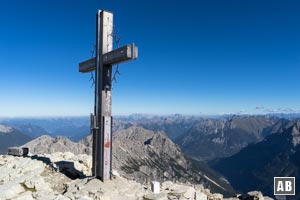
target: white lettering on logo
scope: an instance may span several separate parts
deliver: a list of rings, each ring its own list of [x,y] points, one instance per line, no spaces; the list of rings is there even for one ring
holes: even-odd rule
[[[283,193],[284,189],[283,181],[278,181],[277,190],[278,191],[282,191]]]
[[[288,192],[292,191],[292,182],[290,181],[286,181],[285,187],[285,191],[290,191]]]

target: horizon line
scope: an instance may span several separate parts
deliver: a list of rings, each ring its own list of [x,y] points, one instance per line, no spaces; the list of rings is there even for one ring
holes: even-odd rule
[[[141,113],[121,114],[117,114],[111,116],[119,117],[138,116],[146,116],[150,117],[161,116],[187,116],[196,117],[223,116],[257,116],[276,115],[300,115],[300,112],[292,112],[288,113],[280,112],[272,112],[268,113],[223,113],[207,114],[203,113],[199,114],[184,114],[180,113],[166,114],[159,114],[145,113]],[[0,116],[0,119],[15,118],[73,118],[88,117],[91,115],[27,115],[29,116],[19,115],[20,116],[15,115],[17,116]]]

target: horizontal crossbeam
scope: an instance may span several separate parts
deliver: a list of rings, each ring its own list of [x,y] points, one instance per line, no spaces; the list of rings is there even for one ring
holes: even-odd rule
[[[103,57],[103,64],[106,65],[114,65],[122,63],[128,61],[137,59],[138,55],[138,47],[137,47],[133,44],[129,45],[126,45],[124,46],[104,54]],[[79,63],[79,72],[84,73],[90,72],[95,70],[96,68],[96,58],[92,58],[83,62]]]
[[[84,73],[90,72],[95,70],[96,66],[96,58],[94,58],[96,57],[92,58],[83,62],[79,63],[79,72]]]

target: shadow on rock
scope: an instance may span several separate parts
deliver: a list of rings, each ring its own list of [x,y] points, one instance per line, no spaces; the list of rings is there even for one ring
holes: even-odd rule
[[[51,162],[51,160],[47,157],[40,156],[36,155],[32,156],[29,157],[32,159],[41,161],[47,165],[53,170],[59,172],[63,174],[69,178],[74,180],[75,179],[82,179],[86,177],[83,172],[80,171],[75,168],[74,162],[70,161],[63,161]]]
[[[34,156],[29,156],[31,159],[41,161],[47,165],[51,165],[49,166],[53,167],[53,163],[51,161],[48,157],[44,157],[36,155],[32,155]]]
[[[86,177],[83,173],[75,168],[74,163],[75,162],[67,161],[57,161],[59,162],[55,162],[56,168],[57,166],[58,171],[64,174],[68,177],[72,179],[76,179],[80,178],[81,179]]]

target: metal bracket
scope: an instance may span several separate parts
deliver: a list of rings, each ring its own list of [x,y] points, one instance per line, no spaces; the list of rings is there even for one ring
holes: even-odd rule
[[[96,123],[96,119],[97,119],[95,114],[94,116],[91,112],[90,117],[90,125],[91,135],[93,132],[93,130],[98,129],[100,128],[98,127],[97,127]]]

